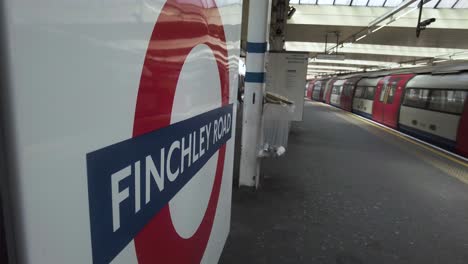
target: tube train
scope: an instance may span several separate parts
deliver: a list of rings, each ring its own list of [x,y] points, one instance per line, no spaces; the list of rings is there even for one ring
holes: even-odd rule
[[[468,89],[468,62],[451,62],[428,67],[404,69],[357,74],[312,80],[308,82],[307,95],[311,100],[320,101],[367,118],[460,155],[468,158],[468,105],[467,101]]]

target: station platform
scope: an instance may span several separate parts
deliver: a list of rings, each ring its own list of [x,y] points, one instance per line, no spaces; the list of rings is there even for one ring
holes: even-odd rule
[[[262,166],[263,178],[261,190],[255,192],[245,189],[234,190],[233,197],[231,230],[220,263],[334,263],[338,264],[377,263],[468,263],[468,165],[463,161],[431,148],[336,108],[321,103],[307,101],[304,110],[304,121],[293,124],[286,156],[281,158],[265,160]]]

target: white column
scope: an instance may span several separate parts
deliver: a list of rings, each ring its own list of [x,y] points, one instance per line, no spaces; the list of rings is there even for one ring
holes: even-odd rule
[[[258,187],[260,167],[260,158],[258,158],[258,153],[261,147],[262,130],[261,123],[264,89],[264,65],[265,54],[267,46],[267,34],[270,0],[249,0],[249,7],[247,45],[246,69],[243,116],[242,142],[239,183],[240,186],[253,186]]]

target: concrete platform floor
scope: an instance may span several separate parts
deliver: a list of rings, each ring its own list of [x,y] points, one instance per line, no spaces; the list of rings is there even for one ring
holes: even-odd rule
[[[468,185],[460,181],[468,179],[468,172],[466,167],[360,120],[340,110],[320,103],[306,102],[303,122],[293,124],[287,155],[283,158],[266,160],[263,165],[264,178],[262,189],[257,192],[244,189],[234,190],[233,197],[231,231],[220,262],[224,264],[269,263],[325,263],[348,264],[366,263],[371,264],[398,263],[468,263]]]

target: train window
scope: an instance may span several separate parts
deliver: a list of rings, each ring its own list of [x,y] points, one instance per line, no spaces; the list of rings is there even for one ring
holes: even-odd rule
[[[338,94],[338,91],[339,87],[338,86],[333,86],[332,93],[333,94]]]
[[[441,111],[445,111],[444,109],[446,108],[447,102],[447,92],[449,91],[441,90],[433,90],[431,94],[429,105],[429,109],[434,110]]]
[[[355,98],[362,98],[364,94],[364,87],[359,86],[359,87],[356,88],[355,93]]]
[[[352,97],[352,93],[354,88],[354,85],[350,84],[349,86],[348,84],[348,89],[347,96]]]
[[[339,94],[337,95],[341,94],[341,93],[343,86],[334,86],[333,85],[332,94]]]
[[[404,100],[403,105],[412,107],[421,108],[426,108],[427,103],[429,94],[429,90],[427,89],[419,89],[411,88],[406,90],[405,96]]]
[[[351,84],[349,85],[348,86],[348,94],[347,95],[351,97],[352,97],[354,88],[355,86]]]
[[[367,87],[366,91],[365,98],[370,100],[374,100],[375,92],[375,87],[369,86],[371,87]]]
[[[468,91],[464,91],[460,90],[456,91],[452,90],[432,90],[429,103],[429,109],[444,112],[452,113],[457,114],[462,114],[464,105]]]
[[[343,90],[343,94],[346,96],[350,96],[351,94],[352,86],[348,84],[349,85],[345,85]]]
[[[395,94],[397,83],[398,82],[393,82],[388,91],[388,95],[386,103],[388,104],[392,104],[393,103],[393,99]]]
[[[321,88],[320,84],[317,84],[317,82],[314,86],[313,90],[316,91],[320,91],[321,89]]]
[[[388,84],[386,81],[382,88],[380,94],[379,101],[382,102],[383,102],[386,95],[388,91]]]

